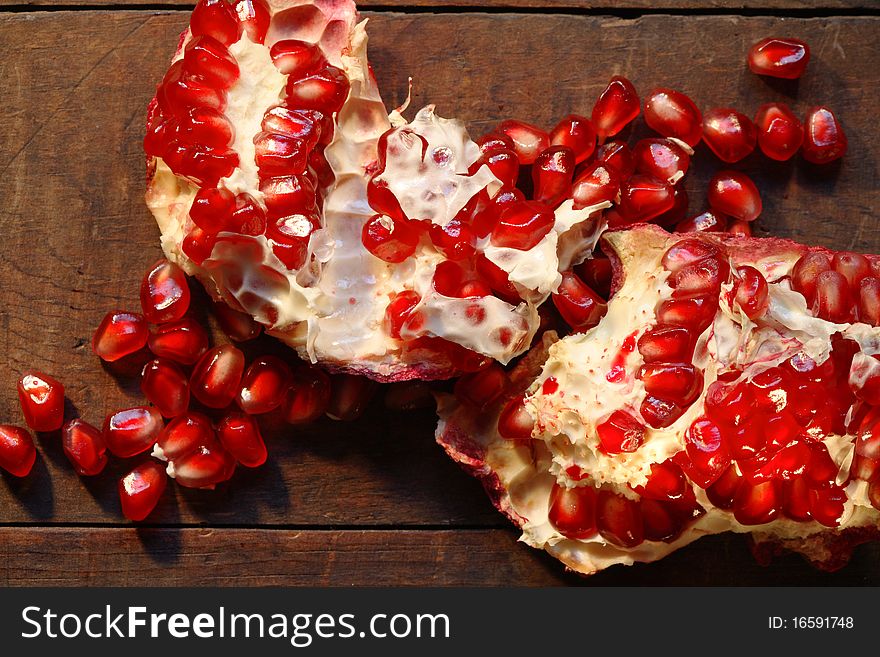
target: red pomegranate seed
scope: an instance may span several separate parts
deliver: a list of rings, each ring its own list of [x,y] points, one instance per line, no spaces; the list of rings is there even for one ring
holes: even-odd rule
[[[401,331],[403,327],[412,315],[412,312],[421,300],[420,295],[414,291],[410,290],[404,290],[396,295],[389,303],[386,309],[386,317],[389,327],[389,334],[396,339],[401,339]]]
[[[827,271],[819,274],[816,279],[815,298],[810,308],[814,315],[833,322],[840,323],[851,321],[852,303],[849,287],[844,276],[835,271]]]
[[[391,263],[401,263],[413,254],[418,244],[419,236],[416,230],[406,221],[396,221],[386,215],[376,214],[364,224],[362,232],[362,241],[367,250],[378,258]]]
[[[674,184],[686,174],[690,163],[690,155],[678,144],[668,139],[641,139],[636,144],[633,150],[633,155],[637,172],[648,176]]]
[[[234,133],[232,126],[223,114],[215,109],[207,107],[194,107],[178,120],[175,136],[178,143],[193,146],[207,146],[221,149],[232,146]]]
[[[270,412],[281,405],[291,384],[292,376],[290,369],[286,362],[275,356],[264,356],[256,359],[249,365],[242,378],[241,387],[237,397],[237,402],[240,408],[247,413],[252,415]]]
[[[32,437],[25,429],[10,425],[0,425],[0,467],[16,477],[24,477],[29,474],[36,460],[36,451]]]
[[[200,446],[194,451],[174,461],[174,474],[176,482],[180,485],[190,488],[211,488],[231,478],[236,464],[235,459],[218,444]]]
[[[832,258],[832,268],[846,278],[847,282],[852,289],[858,289],[861,280],[872,275],[872,271],[870,261],[863,255],[855,253],[837,252]]]
[[[139,454],[149,449],[153,444],[163,428],[162,416],[156,408],[148,407],[136,407],[116,411],[106,417],[103,428],[103,434],[108,449],[117,457],[126,458]]]
[[[641,510],[638,502],[607,490],[600,490],[598,495],[597,510],[597,525],[600,535],[609,542],[622,547],[634,547],[644,541],[644,531]]]
[[[221,178],[230,176],[239,165],[238,155],[234,150],[199,145],[195,146],[190,146],[177,142],[165,155],[165,161],[174,172],[190,179],[201,185],[217,186]]]
[[[575,165],[575,158],[572,150],[564,146],[552,146],[541,152],[536,159],[532,168],[532,176],[534,187],[534,200],[542,202],[551,207],[557,207],[562,201],[570,196],[572,187],[572,177]]]
[[[696,296],[689,298],[679,298],[667,300],[661,303],[657,311],[657,317],[658,323],[663,324],[688,327],[699,334],[713,322],[718,308],[718,299],[714,294]]]
[[[597,325],[607,309],[605,301],[600,297],[571,270],[562,272],[562,280],[556,292],[552,294],[552,301],[562,317],[574,332],[582,332]]]
[[[531,124],[516,120],[505,120],[498,126],[497,131],[511,140],[513,145],[512,147],[521,165],[528,165],[534,163],[540,153],[549,147],[550,143],[549,135],[544,131]]]
[[[574,540],[589,538],[597,533],[597,521],[596,517],[597,495],[595,489],[590,486],[579,486],[572,488],[564,488],[555,483],[550,493],[548,518],[552,526],[564,536]]]
[[[740,220],[730,221],[727,231],[730,234],[735,236],[750,237],[752,236],[752,231],[750,223]]]
[[[625,142],[618,140],[613,140],[607,142],[598,148],[596,154],[596,161],[600,162],[607,165],[615,170],[621,180],[626,180],[632,175],[635,169],[635,161],[631,150]]]
[[[498,422],[498,432],[501,437],[510,440],[527,440],[531,439],[535,424],[534,420],[526,409],[524,396],[519,396],[513,398],[505,405],[500,414]]]
[[[706,494],[711,503],[717,507],[723,509],[728,510],[732,508],[736,492],[742,479],[742,475],[738,471],[737,466],[734,464],[729,466],[725,472],[710,486],[706,490]]]
[[[225,188],[203,187],[198,190],[189,212],[191,218],[198,227],[209,233],[217,233],[230,228],[232,213],[235,208],[235,195]]]
[[[656,223],[669,229],[684,220],[689,211],[689,198],[686,189],[682,186],[673,186],[673,204],[670,209],[654,218],[652,222]]]
[[[483,165],[487,166],[495,177],[499,179],[504,186],[512,187],[516,184],[519,175],[520,163],[519,159],[515,151],[511,148],[502,146],[497,148],[486,150],[483,154],[469,169],[469,174],[473,174]]]
[[[771,37],[763,39],[752,46],[748,54],[748,64],[751,71],[755,74],[787,79],[796,79],[802,75],[810,58],[810,51],[808,45],[800,39]]]
[[[810,456],[810,449],[805,443],[796,441],[783,447],[773,455],[768,457],[759,453],[754,459],[749,460],[742,458],[743,454],[735,454],[746,479],[754,483],[770,480],[788,480],[803,474]],[[778,437],[783,437],[790,442],[795,438],[800,427],[791,415],[786,413],[782,416],[771,417],[766,427],[767,431],[767,444],[772,450],[779,442]],[[757,416],[756,421],[763,418]],[[753,427],[748,426],[747,431]]]
[[[213,445],[216,441],[215,431],[209,418],[200,413],[189,412],[171,420],[160,433],[157,439],[154,454],[166,460],[173,461],[191,453],[201,446]]]
[[[677,224],[674,231],[681,233],[696,232],[727,232],[729,227],[728,218],[719,212],[707,210],[702,213],[689,218]]]
[[[198,76],[212,86],[224,89],[231,87],[238,79],[240,73],[238,64],[223,44],[209,36],[199,36],[190,40],[185,49],[184,60],[184,68],[187,73]]]
[[[613,268],[610,260],[606,257],[595,256],[586,260],[576,267],[576,272],[581,279],[602,298],[606,299],[610,297],[610,292],[613,276]]]
[[[92,343],[93,352],[103,360],[108,362],[112,362],[138,351],[146,345],[149,333],[148,325],[144,317],[140,314],[121,311],[110,311],[104,318],[93,336]]]
[[[683,519],[678,516],[673,505],[650,499],[644,499],[640,503],[645,539],[652,541],[669,541],[677,537],[683,529]]]
[[[731,459],[720,428],[711,420],[705,417],[700,417],[691,424],[685,435],[685,451],[687,458],[680,461],[678,455],[675,460],[683,469],[686,475],[695,483],[702,488],[707,488],[720,478],[724,472],[730,465]]]
[[[687,405],[693,402],[702,390],[702,376],[700,371],[691,364],[681,363],[651,363],[642,366],[639,371],[638,376],[643,382],[647,393],[660,398],[672,400],[680,405]]]
[[[483,253],[477,254],[476,265],[477,274],[490,288],[494,294],[514,305],[520,304],[521,298],[514,284],[510,282],[508,274],[494,263],[487,258]]]
[[[688,362],[693,354],[695,340],[688,328],[677,326],[658,326],[645,332],[638,340],[638,350],[646,363],[650,363],[662,361],[669,362]]]
[[[299,270],[305,262],[310,234],[321,226],[317,214],[297,214],[280,218],[269,224],[266,230],[266,235],[272,245],[273,252],[286,267],[291,270]]]
[[[802,148],[802,155],[805,160],[814,164],[825,164],[838,159],[846,153],[848,145],[848,141],[841,125],[832,111],[826,107],[819,106],[809,109],[804,122],[805,136]]]
[[[338,68],[327,64],[321,69],[303,78],[289,77],[286,88],[287,105],[297,109],[313,109],[329,115],[339,110],[342,106],[349,93],[350,83],[344,72]]]
[[[264,43],[271,19],[271,13],[266,3],[262,0],[237,0],[235,7],[235,11],[241,22],[244,30],[248,35],[252,42],[260,44]]]
[[[858,305],[856,308],[856,316],[857,320],[874,326],[880,326],[880,279],[872,276],[863,279],[859,284]]]
[[[78,474],[86,476],[98,475],[103,470],[108,461],[103,433],[99,429],[78,418],[69,421],[63,426],[62,443],[64,452]]]
[[[196,365],[190,379],[191,392],[201,403],[211,408],[222,408],[230,404],[238,393],[245,362],[243,353],[232,345],[228,344],[209,349],[201,358]]]
[[[644,498],[663,501],[674,501],[682,498],[689,485],[680,467],[670,460],[660,463],[653,463],[647,482],[644,486],[634,487],[634,491]]]
[[[64,387],[58,380],[39,372],[26,372],[19,379],[17,389],[21,408],[27,425],[33,430],[39,432],[48,432],[58,430],[62,425],[64,413]]]
[[[456,397],[460,400],[481,409],[488,407],[503,395],[509,382],[507,374],[499,364],[494,363],[482,370],[462,376],[456,383],[454,389]]]
[[[313,72],[325,65],[326,61],[317,45],[303,41],[290,39],[275,42],[270,49],[270,55],[275,65],[282,74],[289,75],[294,78],[300,78]]]
[[[618,197],[620,186],[620,181],[616,170],[607,164],[597,161],[588,165],[574,182],[571,193],[574,202],[572,207],[576,210],[607,202],[612,202]]]
[[[674,187],[666,181],[644,175],[634,175],[622,185],[619,210],[624,217],[631,222],[638,221],[648,221],[671,209],[674,203]]]
[[[640,102],[635,88],[627,78],[620,76],[614,76],[598,98],[592,110],[591,121],[596,130],[600,143],[610,136],[614,136],[639,115],[640,111]]]
[[[189,317],[185,317],[178,321],[157,326],[151,333],[148,339],[148,347],[157,357],[170,360],[187,365],[195,363],[208,347],[208,336],[204,328],[195,320]]]
[[[596,131],[588,118],[578,115],[570,114],[562,118],[549,134],[551,146],[563,146],[571,149],[574,155],[575,164],[579,164],[589,158],[596,149]]]
[[[222,112],[226,104],[226,95],[224,91],[210,85],[200,77],[186,71],[183,59],[171,65],[164,77],[162,83],[157,91],[157,97],[160,109],[164,112],[178,116],[185,116],[192,107],[208,107]],[[169,157],[175,145],[169,143],[162,153],[165,158]]]
[[[804,138],[803,126],[787,105],[783,103],[769,103],[761,106],[758,111],[755,118],[758,144],[764,154],[773,160],[782,161],[790,159],[800,148]]]
[[[783,493],[782,510],[785,516],[793,520],[802,521],[807,521],[812,519],[810,511],[810,490],[806,479],[798,476],[797,478],[783,482]]]
[[[261,176],[267,177],[275,175],[296,174],[303,174],[307,169],[310,152],[307,146],[301,139],[271,132],[259,132],[254,139],[255,149],[255,161]]]
[[[167,485],[167,477],[164,465],[154,460],[148,460],[136,467],[119,481],[118,488],[122,511],[125,517],[133,521],[140,521],[145,519],[155,508]]]
[[[765,313],[769,304],[769,289],[766,280],[760,271],[750,266],[744,266],[737,269],[737,277],[734,289],[736,302],[747,316],[753,320],[759,317]]]
[[[248,341],[255,338],[260,334],[262,327],[251,315],[236,310],[221,302],[215,302],[212,307],[219,324],[225,335],[235,342],[241,342]]]
[[[311,151],[320,142],[325,144],[325,138],[329,136],[324,134],[329,127],[324,124],[325,115],[313,110],[291,109],[283,106],[275,106],[266,111],[261,122],[261,127],[264,132],[279,134],[300,140]]]
[[[683,415],[685,409],[672,401],[655,397],[651,395],[646,395],[641,404],[639,411],[646,423],[650,426],[656,428],[664,428],[669,426],[674,423],[677,419]]]
[[[303,365],[293,370],[292,383],[283,406],[283,412],[286,421],[291,424],[298,424],[312,422],[323,416],[327,410],[331,394],[331,384],[329,376],[317,368],[310,365]]]
[[[709,182],[708,199],[711,208],[736,219],[744,221],[753,221],[760,215],[762,208],[762,202],[760,194],[753,181],[746,174],[736,171],[727,170],[716,173]]]
[[[812,252],[804,254],[795,264],[791,273],[792,288],[801,293],[805,298],[809,307],[815,298],[816,290],[816,282],[820,273],[831,270],[831,260],[826,254]]]
[[[234,457],[237,462],[246,467],[258,467],[266,462],[267,452],[259,427],[255,419],[244,413],[233,412],[224,417],[217,426],[217,434],[224,448]]]
[[[753,484],[743,480],[738,489],[733,504],[734,516],[738,522],[744,525],[758,525],[770,522],[778,516],[782,506],[782,481],[769,481]]]
[[[644,104],[645,120],[649,127],[665,137],[670,137],[679,139],[692,147],[696,146],[702,137],[702,114],[690,98],[684,94],[670,89],[658,88],[652,92]]]
[[[233,7],[224,0],[199,0],[194,9],[190,21],[190,29],[193,36],[206,35],[218,40],[227,47],[238,40],[241,36],[242,28]]]
[[[880,480],[872,482],[869,487],[868,492],[869,500],[875,509],[880,509]]]
[[[636,451],[641,445],[644,439],[645,427],[634,417],[628,412],[621,410],[616,410],[606,420],[599,424],[596,428],[600,443],[600,449],[607,454],[630,453]]]
[[[751,120],[743,114],[731,108],[715,108],[706,113],[703,118],[703,140],[715,154],[718,158],[727,163],[739,162],[754,150],[757,138],[757,131]]]
[[[217,239],[217,235],[204,230],[196,226],[191,229],[182,242],[181,248],[185,255],[197,265],[202,265],[204,261],[210,257]]]
[[[190,299],[190,290],[186,279],[186,275],[181,268],[165,259],[161,259],[155,263],[145,275],[142,282],[140,293],[141,303],[144,315],[149,322],[157,324],[179,320],[183,317],[189,307]]]
[[[555,217],[553,211],[545,205],[536,201],[523,201],[509,204],[502,212],[496,225],[491,234],[490,241],[493,246],[510,248],[520,250],[528,250],[536,246],[551,230],[555,221]]]
[[[720,254],[718,248],[709,242],[701,239],[693,238],[687,238],[679,241],[672,245],[664,255],[661,262],[664,268],[672,273],[675,273],[684,267],[708,257],[718,257]]]
[[[433,280],[433,286],[436,291],[444,296],[456,298],[477,297],[487,296],[491,294],[490,288],[484,283],[476,278],[472,269],[468,268],[457,262],[447,260],[438,264],[435,270]]]
[[[169,418],[178,416],[187,411],[190,398],[189,383],[187,377],[175,363],[162,359],[156,359],[145,364],[142,372],[141,389],[146,398],[155,406],[164,417]]]
[[[432,223],[429,228],[429,236],[434,246],[449,260],[459,261],[473,257],[476,243],[476,235],[470,226],[458,219],[453,218],[443,227]],[[416,242],[419,236],[414,235]]]
[[[729,385],[721,381],[715,381],[708,387],[705,402],[706,412],[714,421],[734,426],[741,426],[744,422],[755,410],[755,398],[751,387],[745,382],[734,385]]]
[[[331,392],[325,414],[333,420],[350,421],[358,419],[365,411],[376,390],[376,383],[364,377],[346,374],[331,376]]]
[[[514,150],[514,141],[508,136],[500,132],[490,132],[476,139],[476,141],[482,153],[487,153],[499,148]]]
[[[400,206],[398,199],[388,187],[386,182],[373,177],[368,183],[367,188],[367,196],[369,205],[380,214],[383,214],[390,217],[396,221],[408,221],[408,219]]]
[[[840,519],[844,512],[844,507],[847,497],[845,490],[837,486],[827,488],[815,489],[810,490],[810,512],[813,519],[823,525],[830,527],[838,527]]]
[[[708,257],[688,265],[680,269],[668,279],[669,285],[674,288],[673,298],[685,297],[712,292],[716,294],[720,292],[721,285],[727,282],[729,278],[729,263],[716,257]]]
[[[839,467],[830,456],[826,447],[821,443],[810,444],[810,455],[806,467],[806,477],[813,486],[825,488],[835,484],[839,471]]]

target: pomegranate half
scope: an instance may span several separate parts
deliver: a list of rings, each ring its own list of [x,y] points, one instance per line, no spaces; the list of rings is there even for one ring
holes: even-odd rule
[[[782,240],[711,234],[670,234],[655,225],[604,233],[602,245],[614,265],[613,295],[603,319],[591,330],[559,339],[550,333],[504,377],[494,379],[495,396],[477,395],[464,384],[441,398],[438,440],[455,460],[481,479],[497,507],[523,530],[522,540],[557,557],[570,568],[588,575],[614,564],[654,561],[704,535],[725,532],[749,533],[762,550],[789,549],[801,553],[821,567],[834,568],[846,562],[852,545],[878,536],[880,509],[880,257],[827,251]]]

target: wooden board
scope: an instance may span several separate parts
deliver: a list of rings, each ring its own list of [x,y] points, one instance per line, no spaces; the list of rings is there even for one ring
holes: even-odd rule
[[[88,420],[99,424],[105,412],[138,401],[137,383],[101,367],[87,346],[93,329],[109,307],[136,308],[140,275],[160,254],[156,229],[144,206],[142,136],[145,106],[189,17],[184,11],[127,10],[116,8],[37,12],[0,10],[1,78],[0,166],[7,189],[0,216],[0,374],[0,420],[19,422],[13,382],[22,369],[39,367],[64,379],[72,405]],[[743,56],[750,43],[781,28],[777,17],[647,15],[632,18],[534,12],[521,13],[370,11],[371,58],[389,108],[404,101],[408,74],[415,78],[413,107],[435,101],[441,114],[459,116],[479,135],[502,117],[519,116],[547,126],[567,111],[587,113],[610,74],[626,73],[643,93],[656,84],[681,88],[703,107],[729,103],[751,114],[763,101],[784,100],[801,113],[814,101],[828,104],[839,112],[850,136],[850,151],[844,163],[819,171],[800,162],[770,165],[757,154],[742,164],[757,177],[766,202],[758,231],[835,247],[880,252],[876,215],[880,193],[874,147],[878,137],[873,90],[880,84],[879,18],[868,16],[787,19],[785,31],[808,39],[815,55],[807,76],[797,84],[772,82],[746,73]],[[237,473],[233,482],[215,493],[179,490],[166,498],[152,519],[163,555],[161,582],[196,582],[198,560],[246,546],[255,562],[270,562],[302,533],[295,555],[247,578],[247,583],[305,583],[332,558],[350,563],[315,583],[498,583],[551,584],[571,581],[551,559],[514,543],[515,534],[487,502],[478,485],[454,466],[433,443],[433,416],[428,410],[405,415],[387,413],[379,399],[356,426],[325,421],[309,428],[271,431],[272,461],[262,470]],[[122,528],[114,482],[126,464],[114,463],[104,477],[83,482],[68,467],[55,436],[42,436],[35,474],[23,481],[0,475],[0,550],[5,550],[6,579],[22,584],[28,563],[41,562],[33,582],[147,583],[152,556],[145,532]],[[659,564],[605,573],[592,583],[743,583],[743,572],[754,573],[753,582],[880,583],[876,546],[863,548],[857,560],[833,579],[813,571],[794,557],[772,572],[755,566],[738,536],[700,543]],[[701,208],[703,187],[717,163],[701,149],[688,182],[694,213]],[[61,550],[54,545],[71,545],[107,568],[100,576]],[[464,567],[448,555],[477,551],[482,567]],[[408,558],[389,557],[370,570],[379,543]]]

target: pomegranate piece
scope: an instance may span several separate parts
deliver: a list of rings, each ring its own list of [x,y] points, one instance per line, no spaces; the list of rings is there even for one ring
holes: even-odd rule
[[[751,71],[756,74],[785,79],[795,79],[801,77],[809,61],[810,55],[809,45],[799,39],[770,37],[755,43],[750,49],[748,55],[748,64]]]
[[[542,202],[551,207],[556,207],[566,198],[570,196],[572,179],[575,163],[575,157],[573,151],[565,146],[553,146],[541,152],[535,160],[532,170],[532,175],[534,186],[534,200]]]
[[[633,150],[633,155],[637,172],[660,180],[665,180],[671,184],[677,183],[687,172],[690,162],[690,156],[680,145],[668,139],[642,139],[637,142]]]
[[[596,161],[586,167],[573,184],[571,193],[574,209],[580,209],[607,202],[613,202],[619,194],[620,184],[619,176],[616,169],[604,163]]]
[[[150,331],[143,315],[121,311],[110,311],[104,318],[94,334],[92,341],[93,352],[104,361],[113,362],[138,351],[146,345]]]
[[[213,408],[222,408],[228,405],[234,400],[240,389],[240,384],[245,363],[244,354],[232,345],[227,344],[213,348],[207,351],[196,364],[190,379],[190,386],[193,396],[204,405]]]
[[[146,364],[142,370],[141,389],[145,396],[159,411],[163,417],[169,418],[178,416],[187,411],[190,398],[189,381],[183,371],[172,361],[161,359],[154,359]]]
[[[201,446],[208,446],[216,443],[216,435],[210,419],[201,413],[189,412],[171,420],[164,428],[157,438],[154,455],[170,461],[174,461],[193,452]]]
[[[241,36],[242,28],[234,8],[225,0],[199,0],[194,9],[190,21],[190,30],[193,36],[205,35],[215,39],[227,47],[238,40]]]
[[[0,425],[0,467],[16,477],[26,477],[32,469],[36,459],[36,451],[32,437],[25,429],[10,425]]]
[[[531,124],[516,120],[506,120],[501,122],[497,128],[497,132],[507,137],[512,143],[512,148],[516,155],[520,165],[529,165],[535,162],[539,154],[549,147],[550,141],[549,135],[544,131]]]
[[[743,114],[731,108],[715,108],[706,113],[703,118],[703,140],[718,158],[727,163],[738,162],[747,156],[754,150],[757,139],[757,130],[751,120]]]
[[[224,303],[215,303],[212,308],[215,316],[223,332],[232,340],[236,342],[244,342],[255,338],[262,332],[262,326],[251,316],[245,313],[237,311],[231,308]]]
[[[758,145],[766,156],[774,160],[783,161],[790,159],[800,148],[804,138],[804,131],[803,126],[787,105],[780,103],[769,103],[761,106],[756,114],[755,121]]]
[[[502,367],[495,362],[479,371],[462,376],[455,384],[455,395],[461,400],[478,408],[485,408],[495,402],[503,395],[508,384],[508,376]]]
[[[702,138],[702,114],[690,98],[684,94],[667,88],[659,88],[654,90],[646,100],[644,110],[646,122],[651,129],[665,137],[671,137],[679,139],[692,147],[696,146]]]
[[[93,476],[102,472],[108,461],[106,453],[107,450],[102,431],[78,418],[69,421],[63,426],[62,437],[63,450],[65,454],[77,473],[84,476]]]
[[[148,450],[156,440],[163,427],[162,417],[156,408],[148,407],[135,407],[117,411],[108,415],[105,420],[103,428],[104,439],[108,448],[112,454],[121,458],[127,458],[141,453]]]
[[[591,121],[596,130],[600,142],[604,142],[608,137],[616,135],[640,114],[640,102],[635,88],[629,80],[621,76],[614,76],[598,98],[592,110]]]
[[[352,421],[358,419],[365,411],[376,390],[376,383],[365,377],[345,374],[331,376],[331,392],[326,409],[326,415],[332,419],[343,421]]]
[[[264,356],[256,359],[249,365],[242,378],[241,385],[236,401],[241,409],[245,412],[252,415],[270,412],[281,405],[291,384],[292,376],[290,369],[286,362],[275,356]]]
[[[842,157],[847,151],[848,141],[841,125],[832,111],[826,107],[819,106],[810,108],[804,122],[805,133],[802,149],[802,155],[805,160],[814,164],[826,164]]]
[[[210,489],[232,477],[236,464],[235,459],[218,444],[200,445],[193,451],[173,461],[175,481],[180,485],[190,488]]]
[[[223,446],[229,454],[233,456],[237,462],[246,467],[254,468],[264,464],[267,458],[267,452],[257,421],[249,415],[244,413],[230,413],[221,420],[217,428],[217,434]]]
[[[164,466],[155,460],[148,460],[136,467],[119,481],[118,490],[123,514],[131,521],[142,521],[153,512],[167,485],[167,477]]]
[[[601,450],[607,454],[627,453],[636,451],[643,442],[646,428],[634,417],[628,412],[621,410],[617,410],[596,427]]]
[[[589,158],[596,149],[596,131],[589,119],[585,117],[573,114],[569,114],[561,119],[549,134],[551,146],[561,146],[569,148],[573,152],[575,164],[579,164]]]
[[[158,357],[186,365],[194,364],[208,348],[208,336],[206,331],[197,321],[190,317],[185,317],[178,321],[159,325],[152,330],[148,338],[148,348]]]
[[[386,215],[376,214],[365,223],[362,230],[362,241],[366,249],[376,257],[391,263],[401,263],[414,253],[419,241],[419,236],[416,230],[405,220],[395,220]]]
[[[550,522],[556,530],[564,536],[574,540],[589,538],[597,533],[597,493],[591,486],[579,486],[572,488],[564,488],[555,483],[550,493],[549,512],[548,516]]]
[[[709,183],[708,198],[711,208],[736,219],[744,221],[753,221],[760,215],[762,208],[761,196],[753,181],[743,173],[736,171],[727,170],[719,172],[713,176]]]
[[[734,296],[736,302],[746,315],[753,320],[763,315],[769,304],[769,292],[767,282],[763,275],[756,268],[749,266],[744,266],[737,269],[737,277]]]
[[[553,212],[545,205],[536,201],[522,201],[509,204],[502,212],[496,225],[491,234],[490,241],[493,246],[510,248],[524,251],[534,248],[552,229],[555,219]]]
[[[557,291],[552,296],[553,303],[563,318],[575,332],[582,332],[596,325],[604,314],[607,308],[603,299],[597,294],[572,271],[568,270],[562,273],[562,280]]]
[[[39,432],[48,432],[58,430],[63,423],[64,409],[64,386],[54,378],[39,372],[26,372],[19,379],[17,388],[20,405],[27,425],[33,430]]]
[[[642,515],[639,503],[623,496],[606,490],[600,490],[598,495],[597,508],[597,525],[600,535],[612,544],[627,548],[634,547],[642,543],[644,539],[644,532]]]
[[[640,221],[648,221],[671,209],[674,203],[674,189],[669,182],[645,175],[635,175],[622,185],[619,209],[622,215],[631,222]]]
[[[498,421],[498,432],[501,437],[507,440],[521,441],[530,439],[534,428],[534,420],[526,408],[524,397],[518,396],[508,401],[501,411]]]
[[[155,263],[145,275],[140,290],[141,303],[144,315],[149,322],[158,324],[180,320],[185,314],[189,307],[190,299],[190,293],[185,274],[181,268],[165,259],[161,259]]]
[[[631,150],[625,142],[618,140],[612,140],[605,143],[598,148],[596,154],[596,161],[602,163],[615,170],[621,180],[626,180],[635,172],[635,161]]]
[[[327,410],[331,394],[331,384],[329,376],[317,368],[310,365],[301,365],[293,370],[292,377],[292,382],[283,405],[283,413],[286,421],[291,424],[299,424],[312,422],[323,416]]]

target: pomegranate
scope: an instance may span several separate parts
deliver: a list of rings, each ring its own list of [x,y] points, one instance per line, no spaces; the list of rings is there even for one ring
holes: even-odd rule
[[[571,568],[589,574],[612,565],[656,560],[704,535],[728,531],[751,534],[758,547],[774,546],[798,551],[821,566],[836,567],[854,543],[877,535],[880,511],[880,337],[876,277],[880,257],[831,252],[786,241],[708,233],[669,234],[657,226],[638,225],[626,230],[605,232],[601,246],[614,268],[614,287],[604,315],[593,328],[560,339],[550,331],[489,395],[463,386],[439,398],[438,440],[450,455],[482,479],[498,507],[522,528],[524,542],[550,552]]]

